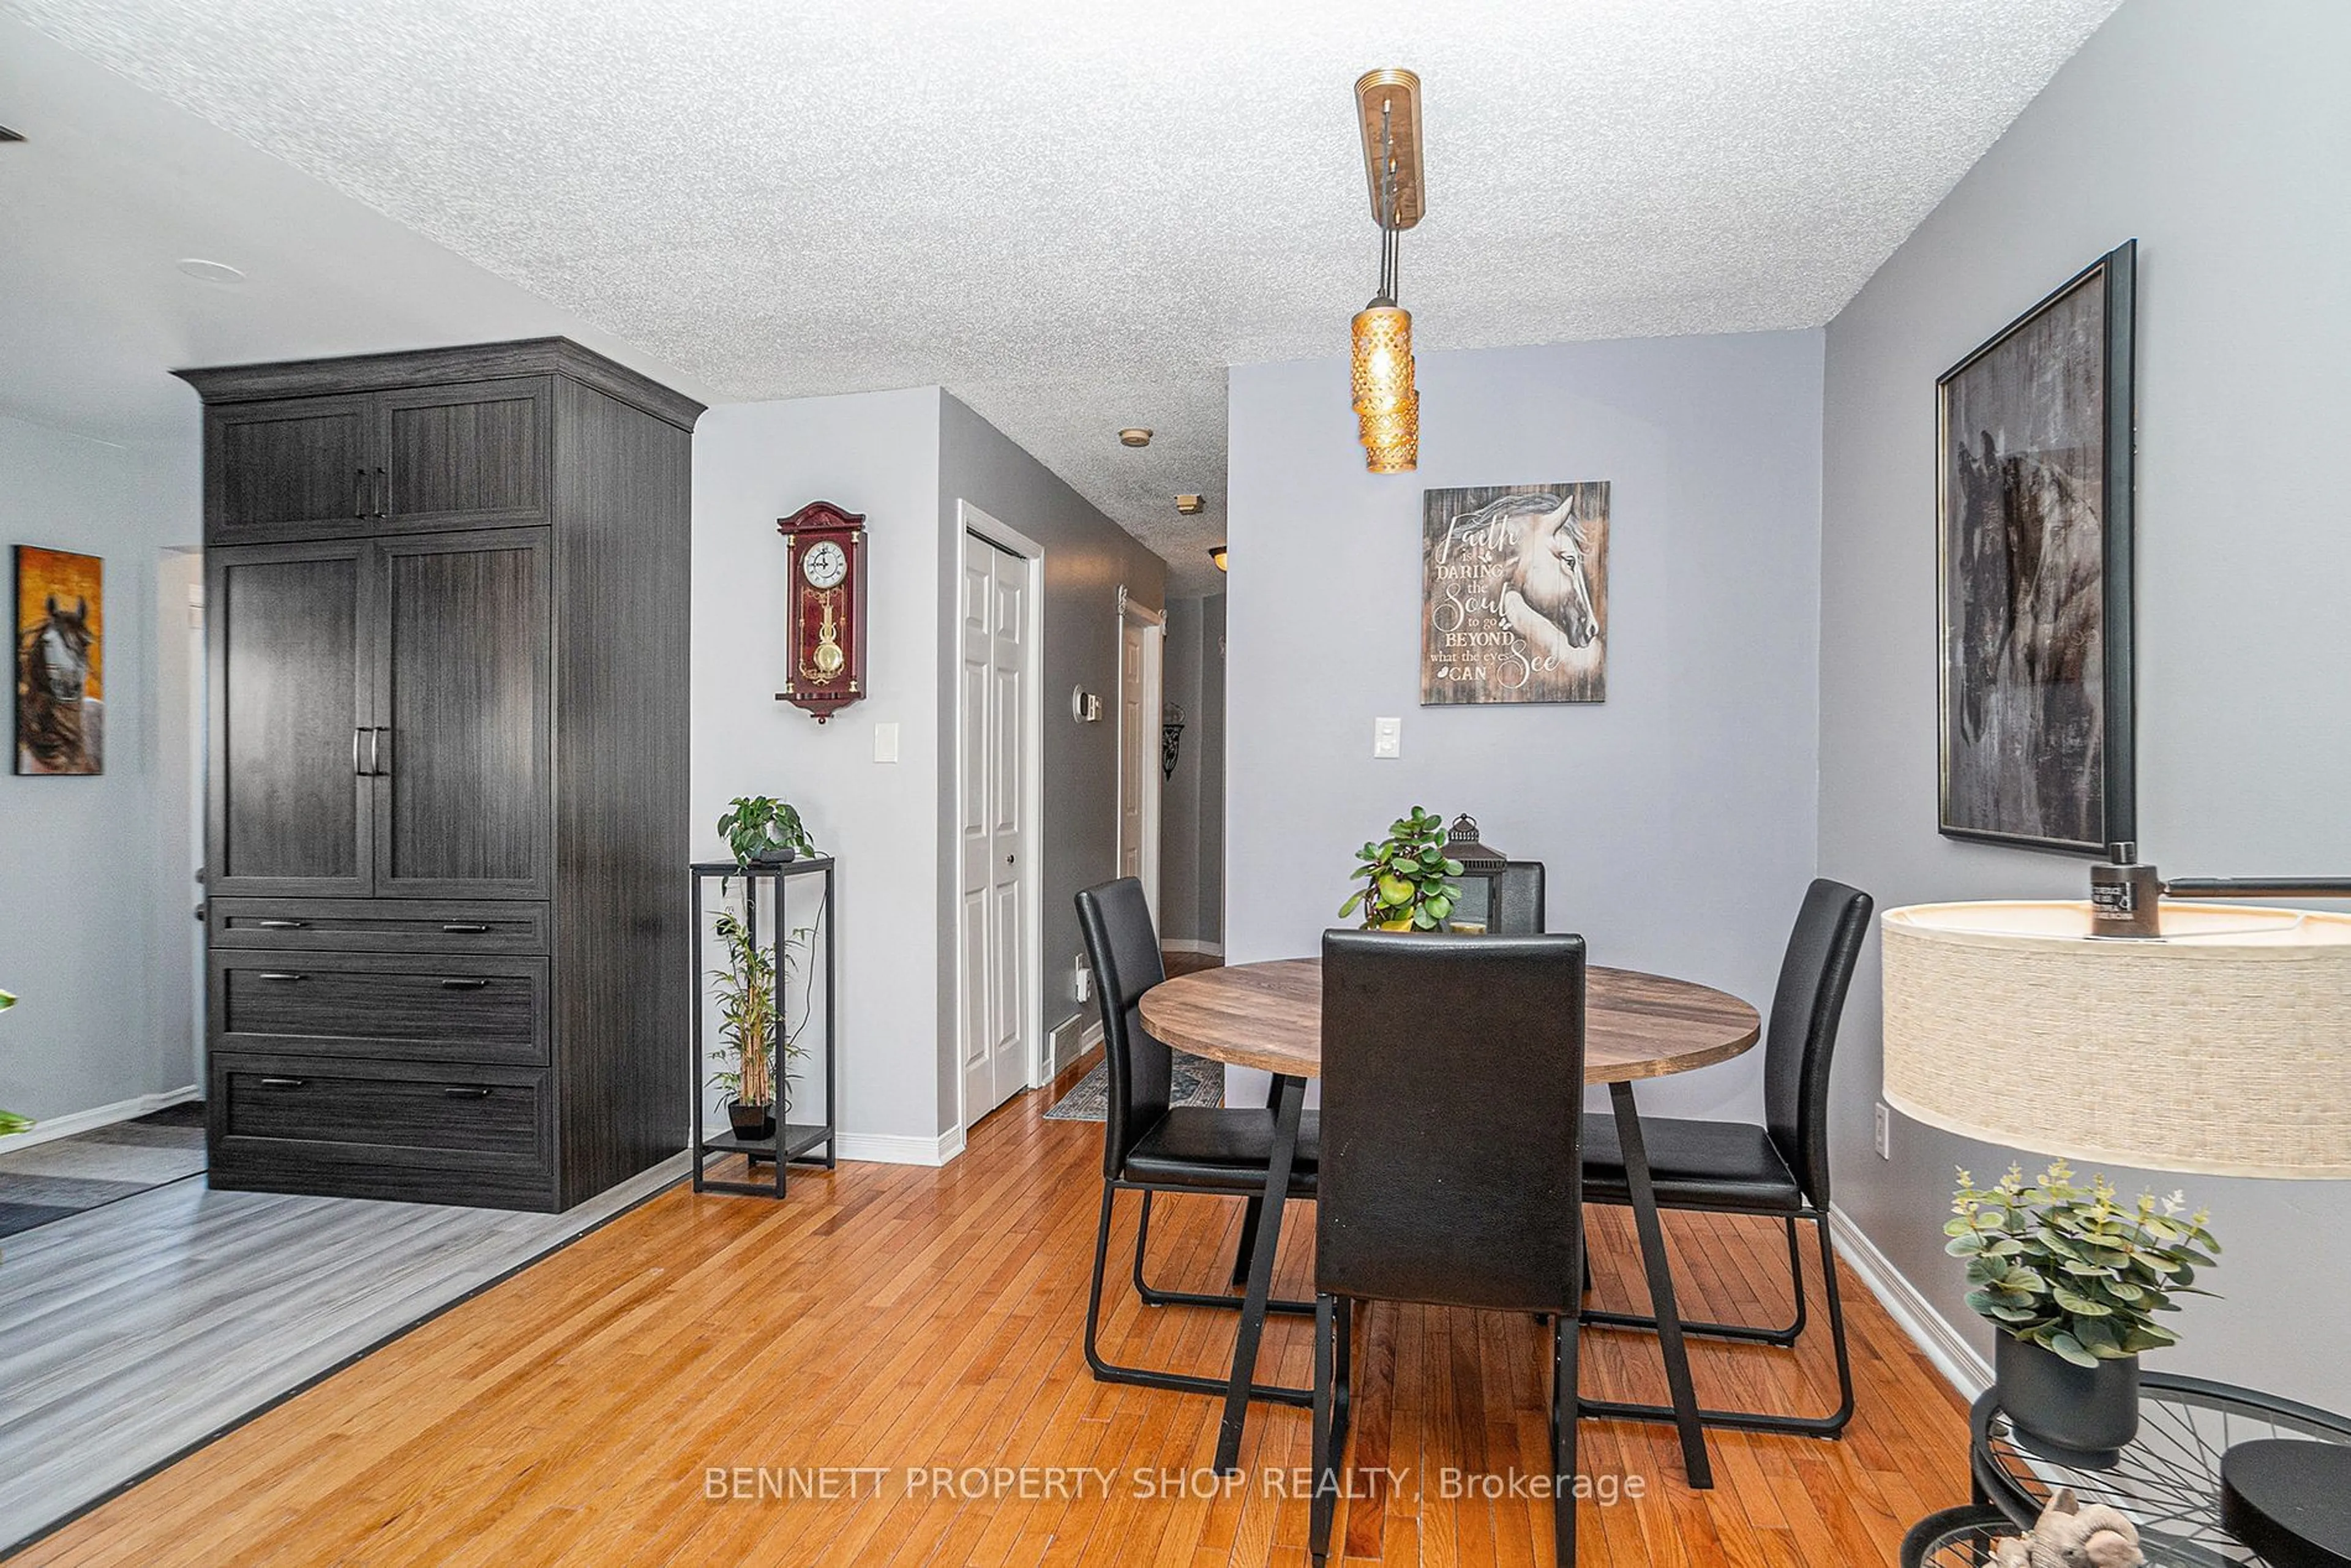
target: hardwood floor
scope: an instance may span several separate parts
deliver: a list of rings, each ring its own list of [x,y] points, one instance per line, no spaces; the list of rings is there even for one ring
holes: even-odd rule
[[[28,1550],[28,1563],[573,1563],[1303,1565],[1308,1505],[1290,1491],[1309,1457],[1303,1410],[1254,1408],[1238,1490],[1207,1477],[1217,1412],[1209,1399],[1094,1384],[1079,1351],[1100,1167],[1099,1126],[1043,1121],[1029,1093],[975,1129],[967,1155],[944,1169],[856,1165],[796,1180],[786,1204],[671,1191],[266,1414]],[[1967,1495],[1962,1406],[1857,1281],[1847,1276],[1860,1412],[1844,1442],[1712,1434],[1718,1488],[1692,1493],[1667,1428],[1584,1423],[1584,1472],[1642,1496],[1582,1505],[1582,1563],[1784,1568],[1890,1563],[1909,1521]],[[1349,1560],[1436,1564],[1548,1563],[1548,1500],[1444,1496],[1446,1470],[1491,1477],[1545,1469],[1546,1333],[1523,1317],[1374,1305],[1359,1349],[1354,1488],[1336,1536]],[[1783,1242],[1769,1223],[1667,1217],[1691,1314],[1784,1312]],[[1834,1399],[1824,1339],[1799,1352],[1698,1344],[1698,1389],[1708,1400]],[[1105,1338],[1118,1358],[1208,1372],[1230,1351],[1231,1313],[1148,1310],[1115,1290]],[[1239,1205],[1174,1198],[1155,1213],[1154,1279],[1206,1283],[1228,1267]],[[1587,1392],[1662,1398],[1654,1340],[1586,1331]],[[1600,1301],[1637,1303],[1637,1267],[1622,1214],[1593,1213]],[[1291,1383],[1310,1375],[1304,1324],[1277,1318],[1268,1328],[1266,1370]],[[1278,1284],[1287,1294],[1309,1291],[1311,1209],[1293,1206]]]

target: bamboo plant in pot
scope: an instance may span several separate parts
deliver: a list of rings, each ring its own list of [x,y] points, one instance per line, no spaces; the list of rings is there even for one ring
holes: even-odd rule
[[[1997,1328],[1995,1364],[2001,1404],[2026,1445],[2053,1458],[2092,1467],[2107,1464],[2137,1433],[2139,1354],[2176,1343],[2178,1336],[2154,1321],[2156,1313],[2178,1311],[2180,1294],[2211,1294],[2195,1286],[2198,1269],[2211,1267],[2220,1249],[2207,1228],[2208,1212],[2185,1213],[2182,1195],[2123,1201],[2103,1175],[2084,1188],[2062,1159],[2031,1182],[2016,1166],[1993,1187],[1980,1188],[1960,1170],[1946,1250],[1967,1260],[1968,1304]]]
[[[1389,836],[1379,843],[1366,842],[1359,852],[1354,876],[1364,883],[1338,910],[1343,918],[1361,909],[1364,929],[1430,932],[1438,929],[1462,894],[1459,886],[1447,879],[1464,873],[1463,862],[1447,857],[1444,819],[1416,805],[1406,817],[1392,821]]]
[[[709,1082],[730,1095],[726,1109],[732,1129],[739,1138],[762,1139],[776,1136],[778,1099],[788,1108],[792,1073],[777,1074],[778,1049],[787,1065],[803,1057],[799,1033],[779,1012],[778,950],[758,943],[747,922],[731,909],[719,911],[713,925],[726,955],[726,966],[711,974],[719,1014],[719,1045],[710,1055],[717,1066]],[[787,986],[796,967],[795,956],[810,935],[805,930],[792,933],[781,945],[781,961]]]

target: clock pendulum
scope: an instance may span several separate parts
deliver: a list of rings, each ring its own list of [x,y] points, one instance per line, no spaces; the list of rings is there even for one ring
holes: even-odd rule
[[[835,593],[829,591],[820,594],[821,618],[818,632],[818,641],[810,654],[810,662],[820,678],[829,680],[838,675],[845,664],[845,655],[839,643],[834,611]]]

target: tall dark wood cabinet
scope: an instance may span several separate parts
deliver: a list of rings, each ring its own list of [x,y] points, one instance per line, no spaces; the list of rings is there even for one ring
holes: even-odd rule
[[[692,1084],[675,1043],[691,1008],[691,917],[674,870],[686,860],[690,432],[702,405],[561,339],[181,373],[203,395],[210,713],[207,846],[209,1137],[214,1186],[555,1210],[571,1207],[682,1149]]]

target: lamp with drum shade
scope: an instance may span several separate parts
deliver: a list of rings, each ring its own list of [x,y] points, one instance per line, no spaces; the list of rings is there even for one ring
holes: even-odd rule
[[[2279,1179],[2351,1179],[2351,915],[2201,900],[2281,897],[2351,898],[2351,879],[2164,882],[2123,843],[2095,873],[2092,900],[1940,904],[1890,910],[1884,917],[1884,1099],[1907,1116],[1974,1140],[2088,1161],[2163,1171]],[[2351,1445],[2267,1437],[2230,1447],[2220,1458],[2213,1500],[2226,1530],[2280,1568],[2351,1568]]]

